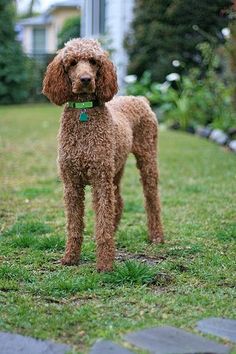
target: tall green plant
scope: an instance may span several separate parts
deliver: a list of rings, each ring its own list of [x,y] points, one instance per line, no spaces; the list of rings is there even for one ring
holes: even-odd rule
[[[65,21],[62,28],[58,34],[58,48],[62,48],[67,41],[74,38],[80,37],[80,23],[81,21],[80,16],[75,16],[65,20]]]
[[[125,42],[127,47],[130,59],[129,72],[136,75],[140,78],[145,70],[150,71],[153,79],[159,81],[163,81],[166,75],[173,70],[172,61],[178,59],[182,65],[177,69],[181,72],[185,72],[194,67],[200,67],[202,60],[201,54],[196,45],[205,40],[211,42],[213,37],[216,46],[224,41],[221,31],[222,28],[227,27],[228,21],[225,9],[233,5],[231,0],[216,0],[212,1],[200,0],[148,0],[135,0],[134,19],[132,23],[132,29]]]
[[[214,49],[206,42],[199,44],[198,48],[201,53],[206,70],[205,75],[201,76],[201,72],[198,68],[190,70],[188,75],[184,75],[176,83],[177,89],[172,87],[170,83],[166,81],[164,84],[153,83],[151,80],[151,75],[146,72],[140,80],[133,84],[127,86],[127,93],[135,95],[145,95],[150,101],[153,107],[157,109],[159,118],[169,124],[177,123],[181,129],[186,130],[189,126],[204,125],[209,125],[215,128],[219,128],[225,130],[236,126],[236,113],[234,109],[232,97],[234,87],[231,81],[228,81],[217,73],[220,65],[219,58]]]
[[[29,95],[31,84],[31,77],[34,71],[30,69],[30,62],[23,52],[20,43],[17,41],[14,29],[15,21],[15,6],[13,1],[6,0],[2,0],[0,4],[0,80],[0,104],[19,103],[25,101]]]

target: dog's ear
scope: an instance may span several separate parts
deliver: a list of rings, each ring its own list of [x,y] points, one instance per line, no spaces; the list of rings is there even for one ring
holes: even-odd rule
[[[101,61],[101,65],[98,72],[97,76],[96,89],[96,93],[99,101],[102,102],[106,102],[110,101],[117,92],[118,90],[117,77],[116,70],[113,64],[108,58],[107,52],[102,58]]]
[[[60,50],[56,56],[48,66],[46,72],[43,82],[43,88],[42,93],[48,97],[50,101],[58,105],[61,105],[70,100],[71,92],[71,85],[68,77],[64,69],[62,62],[62,55]]]

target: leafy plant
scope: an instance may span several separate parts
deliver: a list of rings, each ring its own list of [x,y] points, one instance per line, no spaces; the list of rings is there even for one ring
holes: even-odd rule
[[[0,5],[0,40],[1,44],[0,49],[0,104],[20,103],[37,99],[41,91],[42,71],[45,69],[38,63],[24,54],[20,42],[17,40],[14,28],[15,24],[15,7],[12,1],[3,0]]]
[[[220,65],[219,58],[216,53],[208,43],[201,43],[198,48],[201,51],[206,71],[204,76],[202,76],[200,70],[196,68],[189,71],[188,75],[184,75],[177,81],[175,81],[175,89],[168,80],[161,84],[151,82],[151,73],[145,72],[139,81],[127,86],[127,93],[135,95],[144,95],[149,99],[152,105],[158,112],[158,116],[161,121],[165,121],[168,125],[177,124],[183,130],[187,130],[190,126],[203,125],[210,125],[214,128],[219,128],[225,130],[236,125],[235,114],[232,99],[234,86],[230,80],[226,80],[218,73]]]
[[[132,31],[130,31],[126,39],[125,44],[128,51],[130,61],[129,66],[129,74],[135,74],[140,78],[145,70],[150,71],[153,79],[159,81],[163,81],[166,76],[173,68],[172,64],[174,60],[179,60],[181,64],[178,69],[178,72],[186,72],[191,68],[201,66],[204,71],[203,59],[200,51],[197,45],[204,40],[210,43],[214,42],[215,46],[225,41],[220,30],[228,25],[229,19],[226,12],[221,10],[230,8],[232,5],[232,0],[216,0],[212,1],[198,0],[198,3],[194,0],[148,0],[139,0],[135,2],[134,11],[134,17],[132,23]]]
[[[62,48],[67,41],[74,38],[80,37],[80,23],[81,21],[80,16],[74,16],[65,20],[65,21],[62,28],[58,34],[58,48]]]

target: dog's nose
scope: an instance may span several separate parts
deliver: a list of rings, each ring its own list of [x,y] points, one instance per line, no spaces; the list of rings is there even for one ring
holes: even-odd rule
[[[81,76],[80,79],[82,83],[83,84],[87,85],[88,84],[91,82],[91,77],[89,76]]]

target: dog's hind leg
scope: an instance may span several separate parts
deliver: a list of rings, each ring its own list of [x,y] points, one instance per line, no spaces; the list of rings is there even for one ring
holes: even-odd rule
[[[155,119],[152,119],[143,117],[143,119],[140,125],[134,133],[134,139],[132,151],[137,159],[137,166],[140,171],[141,178],[145,200],[145,206],[147,214],[149,237],[150,242],[156,243],[160,243],[164,242],[163,229],[161,219],[161,210],[159,192],[158,188],[159,176],[157,164],[156,141],[157,143],[157,125]]]

